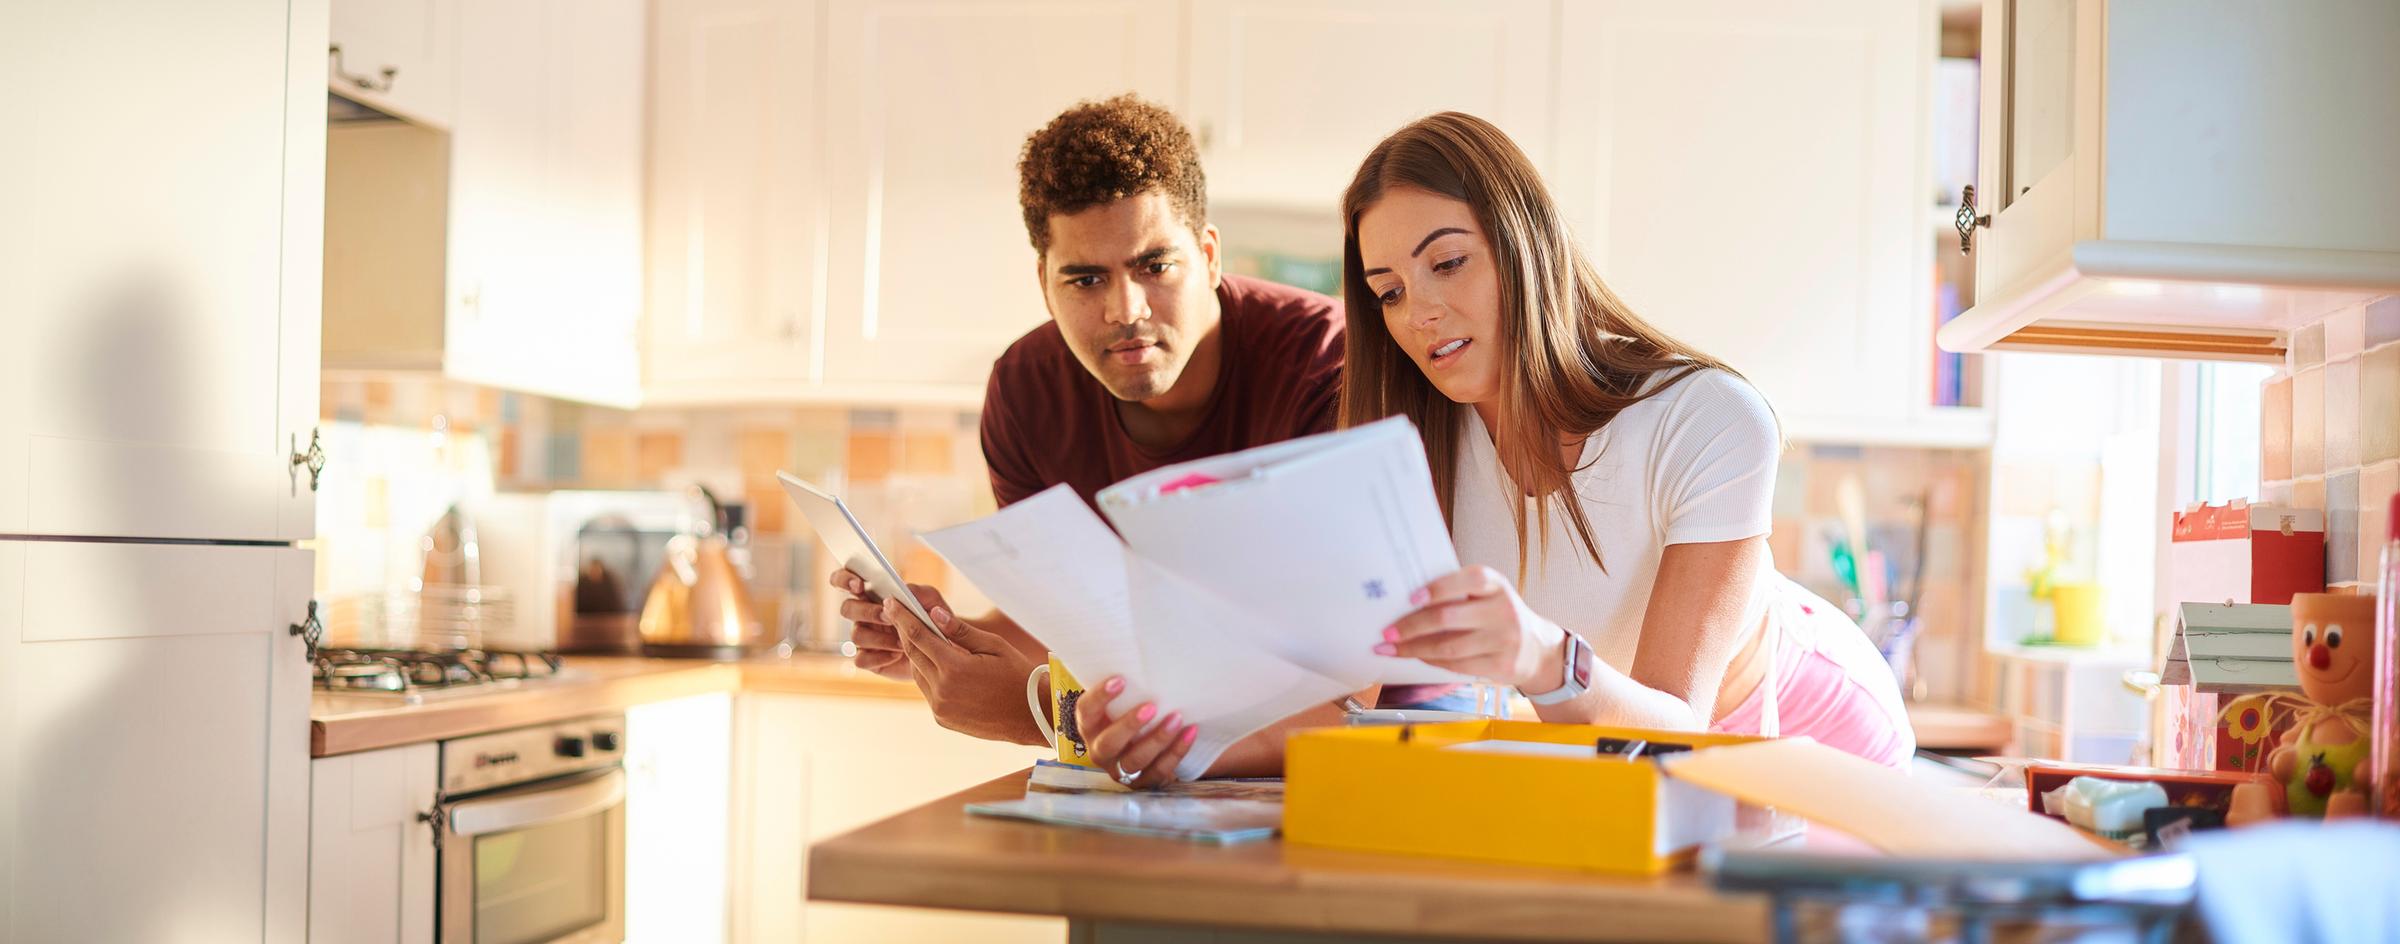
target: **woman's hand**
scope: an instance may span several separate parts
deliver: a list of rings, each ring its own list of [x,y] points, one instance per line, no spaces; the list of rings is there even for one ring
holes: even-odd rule
[[[1170,712],[1158,719],[1155,703],[1144,703],[1128,712],[1110,715],[1110,704],[1126,689],[1123,677],[1113,676],[1076,698],[1075,720],[1087,746],[1092,764],[1132,789],[1156,789],[1177,781],[1175,772],[1197,737],[1197,726],[1182,724],[1180,712]]]
[[[1564,678],[1563,629],[1530,610],[1506,578],[1487,567],[1471,567],[1435,580],[1411,598],[1422,607],[1385,629],[1375,654],[1419,659],[1436,667],[1515,686],[1521,691],[1534,694],[1555,690]]]

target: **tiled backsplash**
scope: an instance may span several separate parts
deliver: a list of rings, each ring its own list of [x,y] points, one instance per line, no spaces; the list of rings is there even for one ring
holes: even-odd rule
[[[2261,400],[2261,471],[2263,500],[2325,511],[2328,525],[2327,580],[2336,587],[2372,587],[2373,567],[2386,537],[2388,503],[2400,488],[2400,296],[2387,296],[2335,312],[2294,334],[2285,369],[2266,383]]]
[[[784,469],[838,489],[910,579],[939,586],[963,614],[980,612],[989,604],[911,535],[980,516],[993,508],[973,411],[806,408],[615,411],[411,376],[329,378],[322,393],[334,449],[347,455],[331,467],[320,507],[320,591],[335,595],[384,592],[417,573],[416,540],[450,503],[500,491],[678,489],[702,483],[726,500],[743,502],[759,546],[754,586],[764,608],[821,622],[836,618],[808,527],[794,516],[773,475]],[[1845,531],[1837,497],[1845,479],[1859,480],[1870,547],[1883,553],[1894,595],[1907,593],[1917,570],[1914,502],[1928,501],[1918,663],[1927,695],[1955,699],[1972,671],[1980,642],[1980,521],[1985,461],[1980,452],[1796,445],[1782,457],[1771,542],[1778,569],[1838,604],[1850,602],[1832,566],[1831,546]]]

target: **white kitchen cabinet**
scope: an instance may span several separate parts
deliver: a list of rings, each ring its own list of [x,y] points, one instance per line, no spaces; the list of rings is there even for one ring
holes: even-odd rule
[[[753,694],[737,700],[736,821],[743,825],[735,842],[734,940],[744,942],[876,942],[919,944],[958,941],[1055,944],[1066,934],[1058,919],[976,914],[806,901],[806,846],[1029,766],[1044,753],[1037,748],[981,740],[939,728],[924,703],[911,699]]]
[[[1418,116],[1445,110],[1463,110],[1495,122],[1542,168],[1552,167],[1555,13],[1548,0],[1511,0],[1474,4],[1419,0],[1365,4],[1340,0],[1228,0],[1192,4],[1188,34],[1190,118],[1201,141],[1212,203],[1332,211],[1366,153],[1382,138]]]
[[[0,125],[24,145],[0,152],[0,399],[0,534],[291,540],[313,535],[313,481],[289,460],[309,445],[315,424],[325,86],[317,79],[325,27],[321,1],[211,0],[135,10],[120,2],[10,4],[0,18]]]
[[[821,181],[825,136],[819,97],[818,19],[822,6],[814,0],[690,0],[653,6],[653,25],[648,297],[643,356],[643,397],[651,405],[805,398],[824,375],[822,335],[827,318],[827,216]]]
[[[420,817],[434,810],[439,789],[439,746],[431,742],[312,760],[309,880],[309,944],[430,944],[434,940],[436,855],[433,825]]]
[[[307,613],[314,554],[287,547],[0,540],[0,753],[0,890],[0,941],[156,941],[193,939],[295,942],[305,938],[309,848],[308,667],[303,642],[287,631]]]
[[[460,24],[458,105],[450,139],[447,309],[442,368],[449,376],[475,383],[606,405],[630,407],[640,400],[637,332],[641,306],[645,24],[642,0],[480,0],[464,5]]]
[[[626,940],[632,944],[688,944],[727,939],[732,743],[732,695],[720,693],[636,706],[626,711]]]
[[[460,0],[334,0],[331,13],[331,42],[339,51],[328,58],[328,84],[332,91],[380,111],[435,128],[449,128],[457,105]]]
[[[2226,0],[1985,0],[1980,158],[1970,223],[1977,303],[1939,333],[1949,350],[2040,350],[2283,363],[2289,330],[2359,299],[2400,290],[2400,179],[2389,171],[2400,144],[2399,6],[2377,0],[2262,5]]]
[[[1180,105],[1179,6],[1121,0],[995,0],[970,5],[936,0],[828,0],[824,39],[825,192],[832,220],[821,382],[856,396],[978,402],[992,360],[1014,339],[1047,318],[1019,207],[1016,161],[1025,138],[1075,101],[1135,92],[1174,109]]]
[[[1950,413],[1932,407],[1932,321],[1925,225],[1930,156],[1929,117],[1936,25],[1931,4],[1852,0],[1794,5],[1751,0],[1605,0],[1562,5],[1558,172],[1547,177],[1604,280],[1639,316],[1743,372],[1769,398],[1789,438],[1965,444],[1989,439],[1989,422],[1977,411]]]

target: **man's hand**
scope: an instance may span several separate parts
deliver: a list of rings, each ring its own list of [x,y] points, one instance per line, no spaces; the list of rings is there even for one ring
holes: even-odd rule
[[[1046,744],[1028,708],[1025,696],[1026,681],[1037,663],[999,636],[956,617],[935,588],[911,584],[910,589],[932,617],[939,628],[927,626],[898,601],[884,601],[878,614],[882,624],[895,630],[910,673],[943,727],[985,739],[1036,745]]]
[[[896,681],[913,681],[911,667],[902,651],[897,630],[882,619],[882,600],[867,588],[862,578],[847,569],[839,569],[832,574],[828,583],[851,596],[838,607],[840,615],[854,623],[852,641],[855,651],[853,662],[859,668]]]

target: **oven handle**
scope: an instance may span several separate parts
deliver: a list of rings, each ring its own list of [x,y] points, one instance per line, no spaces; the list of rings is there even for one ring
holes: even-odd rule
[[[451,835],[465,837],[523,829],[602,812],[622,802],[626,791],[625,775],[621,769],[609,769],[602,775],[564,786],[546,788],[517,795],[465,801],[449,805],[447,810]]]

